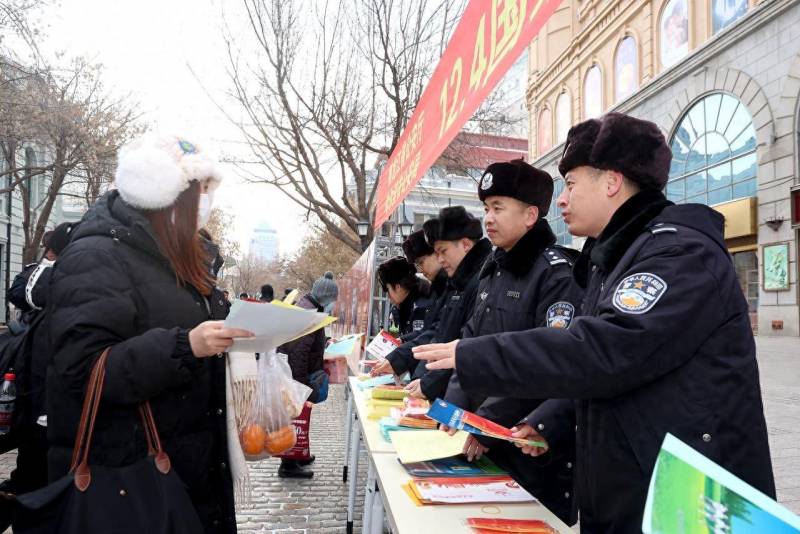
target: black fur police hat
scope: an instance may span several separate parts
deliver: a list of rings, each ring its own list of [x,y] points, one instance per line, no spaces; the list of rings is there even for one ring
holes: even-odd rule
[[[522,202],[538,207],[540,217],[546,216],[551,202],[554,188],[553,179],[547,172],[536,168],[525,162],[521,158],[510,161],[493,163],[487,167],[481,179],[478,191],[478,195],[481,201],[492,196],[505,196],[514,198]]]
[[[434,251],[430,245],[426,242],[424,232],[422,229],[414,232],[403,242],[402,246],[405,256],[409,263],[414,263],[417,259],[434,253]]]
[[[71,233],[75,224],[71,223],[62,223],[54,228],[52,231],[47,233],[43,239],[43,244],[45,249],[53,251],[58,256],[66,247],[69,243],[71,238]]]
[[[476,241],[482,238],[483,232],[481,221],[466,211],[463,206],[454,206],[444,208],[440,211],[438,217],[427,221],[423,224],[423,229],[427,243],[432,247],[436,241],[455,241],[465,238],[471,239]]]
[[[597,119],[591,119],[573,126],[569,131],[563,155],[559,165],[559,172],[564,176],[571,170],[580,166],[588,166],[604,170],[611,170],[619,172],[642,188],[662,190],[667,183],[672,154],[661,131],[656,124],[613,111]]]
[[[388,260],[380,265],[377,270],[377,278],[385,292],[388,284],[406,286],[410,280],[414,280],[416,276],[416,268],[402,256],[397,256]]]

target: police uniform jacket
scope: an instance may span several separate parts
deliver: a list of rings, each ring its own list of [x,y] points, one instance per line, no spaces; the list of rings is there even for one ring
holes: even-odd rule
[[[588,242],[575,267],[576,279],[587,287],[581,313],[567,329],[544,328],[464,340],[458,345],[456,362],[461,385],[472,394],[576,399],[577,485],[581,525],[583,532],[640,532],[648,485],[662,441],[668,432],[774,499],[775,491],[753,339],[747,305],[723,239],[723,216],[703,205],[671,205],[659,191],[645,190],[631,198],[619,208],[596,242]]]
[[[555,245],[556,238],[546,220],[541,219],[509,252],[497,248],[482,269],[475,307],[463,333],[464,338],[541,327],[568,328],[580,303],[582,291],[573,281],[571,266],[577,252]],[[575,522],[572,492],[572,469],[574,462],[574,440],[570,439],[551,449],[546,458],[535,458],[524,454],[513,444],[485,437],[477,437],[489,450],[488,457],[511,473],[517,481],[564,521],[571,524]],[[537,399],[469,395],[460,387],[457,370],[451,378],[446,397],[448,401],[508,427],[518,424],[544,401]]]
[[[426,310],[422,329],[415,334],[402,337],[404,342],[387,356],[395,375],[402,375],[407,372],[413,372],[420,362],[413,357],[413,347],[430,343],[436,331],[444,303],[448,277],[445,271],[441,269],[430,285],[430,294],[425,298]]]
[[[416,284],[409,292],[407,296],[399,306],[393,304],[390,310],[391,323],[398,329],[400,339],[404,342],[413,339],[423,330],[426,315],[430,306],[430,283],[426,280],[417,277]]]
[[[448,280],[443,307],[437,329],[430,343],[446,343],[460,338],[463,327],[471,315],[475,302],[479,281],[479,275],[482,267],[493,250],[490,241],[486,238],[480,238],[465,256],[452,276]],[[427,399],[432,400],[444,397],[447,389],[451,374],[451,370],[437,370],[429,371],[425,366],[425,362],[419,362],[411,379],[421,378],[420,386],[423,393]]]

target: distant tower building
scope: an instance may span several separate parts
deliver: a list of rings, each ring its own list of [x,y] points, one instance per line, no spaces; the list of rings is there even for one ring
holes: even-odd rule
[[[255,228],[249,244],[249,249],[251,253],[258,256],[267,261],[273,261],[277,259],[279,254],[279,239],[276,230],[266,223],[262,223]]]

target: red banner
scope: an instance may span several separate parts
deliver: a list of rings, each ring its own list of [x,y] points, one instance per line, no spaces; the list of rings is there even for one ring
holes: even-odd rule
[[[461,128],[501,79],[557,8],[561,0],[471,0],[458,25],[390,159],[379,178],[374,226],[379,229],[458,133]]]

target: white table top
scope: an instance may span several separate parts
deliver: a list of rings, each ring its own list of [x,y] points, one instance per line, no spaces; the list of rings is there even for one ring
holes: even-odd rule
[[[562,534],[570,534],[574,532],[539,502],[522,504],[452,505],[438,505],[416,506],[402,486],[408,483],[411,478],[400,464],[395,454],[379,454],[372,457],[376,469],[379,486],[383,496],[386,514],[394,533],[399,534],[411,533],[415,534],[472,533],[471,529],[465,525],[468,517],[484,517],[545,520],[553,529]]]
[[[378,421],[368,419],[368,408],[366,402],[368,396],[367,392],[359,389],[357,384],[360,382],[357,377],[349,377],[349,387],[354,400],[354,405],[356,409],[361,427],[363,438],[368,450],[371,454],[376,453],[394,453],[395,450],[392,444],[385,441],[382,436],[379,429]]]

